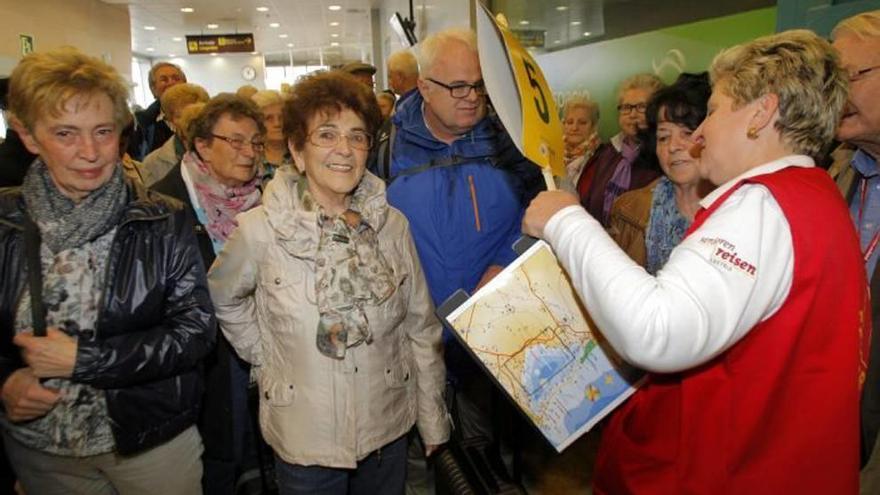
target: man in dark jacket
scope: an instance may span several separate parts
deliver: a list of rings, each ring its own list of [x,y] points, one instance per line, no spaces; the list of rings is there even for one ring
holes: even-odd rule
[[[175,134],[165,120],[160,105],[160,98],[164,91],[177,84],[187,82],[186,76],[180,67],[169,62],[159,62],[151,67],[148,77],[149,86],[155,101],[144,110],[137,112],[135,116],[137,127],[129,145],[128,153],[134,159],[140,161],[148,154],[161,146]]]

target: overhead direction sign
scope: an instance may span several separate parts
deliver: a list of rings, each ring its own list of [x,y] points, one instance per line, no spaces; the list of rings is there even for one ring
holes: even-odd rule
[[[244,33],[242,34],[195,35],[187,35],[186,39],[188,54],[232,53],[251,52],[255,50],[253,35],[252,33]]]

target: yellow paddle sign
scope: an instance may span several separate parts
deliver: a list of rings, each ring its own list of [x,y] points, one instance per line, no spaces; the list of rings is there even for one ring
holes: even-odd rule
[[[526,158],[546,169],[550,169],[555,176],[564,177],[563,147],[562,128],[554,98],[539,66],[506,27],[495,21],[489,11],[481,5],[477,13],[477,25],[478,43],[483,77],[490,97],[501,121],[512,137],[514,142]]]

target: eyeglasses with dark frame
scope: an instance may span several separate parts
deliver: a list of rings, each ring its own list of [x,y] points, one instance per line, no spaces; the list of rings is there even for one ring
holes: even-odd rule
[[[473,89],[478,97],[485,96],[487,93],[484,81],[480,80],[473,84],[461,83],[457,83],[450,85],[443,83],[432,78],[425,78],[428,80],[448,90],[452,98],[461,99],[468,97]]]
[[[850,82],[855,82],[863,79],[869,75],[875,70],[880,69],[880,65],[873,66],[857,70],[853,72],[848,73],[848,77]]]
[[[239,151],[243,150],[245,144],[249,144],[253,150],[253,151],[258,153],[263,151],[265,147],[265,142],[261,140],[248,141],[239,137],[230,137],[211,133],[211,136],[226,142],[233,148]]]
[[[351,148],[363,151],[367,151],[371,149],[373,141],[373,136],[364,131],[353,131],[349,133],[344,133],[337,129],[330,127],[319,127],[310,133],[307,137],[308,141],[316,146],[324,148],[332,148],[337,146],[343,136]]]
[[[630,114],[634,109],[639,113],[645,113],[647,107],[647,103],[639,103],[637,104],[619,104],[616,109],[621,113],[626,114]]]

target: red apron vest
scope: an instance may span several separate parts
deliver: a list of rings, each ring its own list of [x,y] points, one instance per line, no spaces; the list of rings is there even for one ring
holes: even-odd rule
[[[790,167],[774,173],[750,178],[731,189],[697,217],[687,235],[699,235],[698,228],[744,182],[762,184],[770,190],[790,225],[794,254],[793,281],[790,293],[776,314],[752,328],[744,338],[712,361],[680,373],[651,375],[646,385],[614,414],[606,427],[597,461],[594,494],[715,495],[857,494],[858,490],[859,458],[859,390],[870,327],[867,285],[859,245],[845,204],[826,172],[816,168]]]

